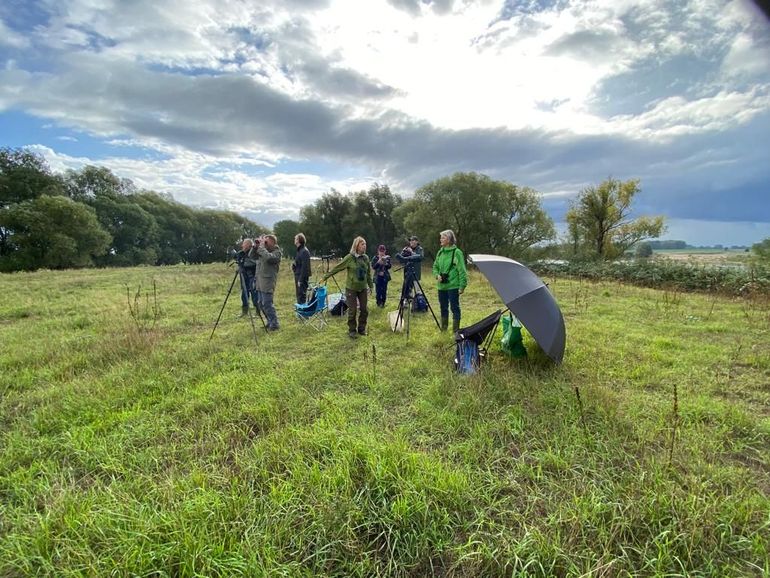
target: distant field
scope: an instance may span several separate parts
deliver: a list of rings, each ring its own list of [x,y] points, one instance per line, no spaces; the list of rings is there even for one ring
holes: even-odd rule
[[[654,256],[661,257],[681,261],[693,261],[706,264],[733,263],[744,263],[750,254],[743,250],[697,249],[683,249],[681,250],[654,250]]]
[[[547,280],[566,318],[567,344],[564,364],[555,367],[525,334],[529,358],[511,361],[498,350],[499,335],[480,376],[458,376],[452,371],[453,338],[438,332],[429,314],[413,316],[411,338],[388,331],[386,313],[395,308],[401,275],[391,285],[388,308],[371,310],[369,337],[350,341],[343,320],[333,319],[322,333],[304,328],[291,318],[292,291],[289,266],[284,266],[276,300],[283,329],[254,341],[250,322],[235,319],[241,304],[234,294],[211,342],[211,330],[234,273],[221,265],[11,274],[0,277],[0,576],[598,576],[765,576],[770,574],[770,301],[765,297],[746,299],[553,278]],[[495,292],[474,270],[462,301],[464,321],[471,324],[501,306]],[[428,275],[424,283],[433,307],[439,306]]]

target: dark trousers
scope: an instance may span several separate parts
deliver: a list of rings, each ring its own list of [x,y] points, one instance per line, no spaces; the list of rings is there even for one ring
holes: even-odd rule
[[[376,297],[376,302],[378,306],[384,306],[386,301],[387,295],[387,288],[389,280],[384,276],[377,276],[375,281]]]
[[[365,331],[368,314],[368,309],[367,305],[368,299],[367,290],[357,291],[350,289],[346,289],[346,302],[348,306],[348,327],[351,332],[358,330],[360,332]],[[356,322],[357,309],[360,309],[358,317],[358,325]]]
[[[451,308],[453,319],[459,322],[461,315],[459,300],[459,289],[449,289],[447,290],[438,290],[438,296],[440,307],[440,314],[442,318],[449,318],[449,309]]]
[[[254,273],[244,269],[241,269],[241,292],[242,306],[246,309],[249,305],[249,294],[255,308],[259,310],[259,299],[258,294],[255,288],[255,277]]]
[[[296,303],[300,304],[304,304],[306,301],[307,292],[308,288],[308,278],[303,279],[295,279],[296,299]]]

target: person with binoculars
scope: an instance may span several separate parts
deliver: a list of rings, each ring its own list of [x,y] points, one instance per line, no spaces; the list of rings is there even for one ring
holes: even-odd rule
[[[453,330],[457,331],[460,326],[461,313],[459,301],[459,295],[463,293],[467,283],[467,273],[465,263],[465,258],[462,252],[456,245],[456,238],[453,230],[445,230],[440,233],[440,248],[434,261],[432,271],[437,283],[441,322],[440,329],[445,332],[448,328],[449,310],[451,308],[453,320]]]

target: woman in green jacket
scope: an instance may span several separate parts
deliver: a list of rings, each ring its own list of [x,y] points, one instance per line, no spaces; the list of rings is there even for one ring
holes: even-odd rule
[[[321,277],[322,284],[331,276],[345,269],[347,273],[346,290],[346,302],[348,306],[348,322],[349,336],[354,339],[360,335],[366,335],[366,325],[368,314],[367,301],[373,287],[372,271],[369,259],[366,254],[366,240],[359,235],[354,240],[349,254],[336,266]],[[356,323],[357,308],[361,309]]]
[[[441,330],[445,331],[448,327],[449,310],[451,306],[453,321],[453,330],[457,331],[460,326],[461,312],[459,302],[459,295],[463,293],[467,283],[467,273],[465,265],[465,258],[461,250],[456,247],[456,238],[453,230],[445,230],[440,233],[440,247],[433,264],[433,274],[437,281],[438,295],[440,307],[441,323]]]

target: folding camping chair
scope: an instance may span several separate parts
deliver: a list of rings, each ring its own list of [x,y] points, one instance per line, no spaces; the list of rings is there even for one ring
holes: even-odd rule
[[[309,300],[303,304],[295,304],[295,313],[300,322],[309,325],[318,330],[326,326],[327,322],[325,316],[327,309],[327,289],[325,285],[318,285],[312,288]]]
[[[455,333],[456,351],[454,362],[456,370],[461,373],[470,374],[476,373],[479,369],[482,361],[485,357],[502,314],[502,310],[498,310],[480,321],[470,326],[458,329]]]

